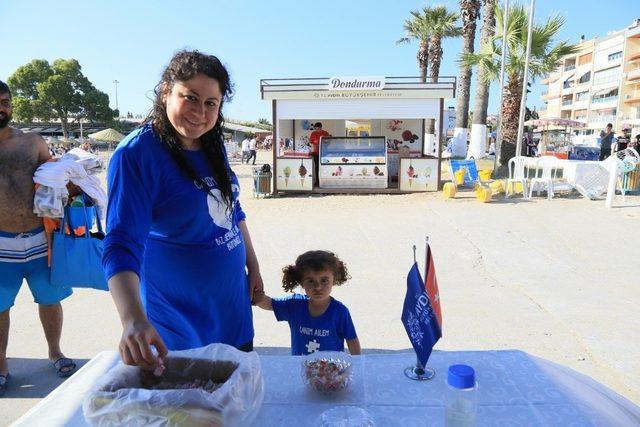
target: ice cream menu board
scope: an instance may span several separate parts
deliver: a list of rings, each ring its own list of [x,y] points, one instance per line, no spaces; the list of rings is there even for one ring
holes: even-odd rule
[[[313,162],[311,158],[303,158],[293,159],[279,158],[276,163],[277,165],[277,186],[279,191],[312,191],[313,177]]]
[[[399,167],[398,176],[400,183],[400,190],[404,192],[414,192],[437,191],[438,187],[437,179],[438,173],[438,159],[428,158],[401,158]]]

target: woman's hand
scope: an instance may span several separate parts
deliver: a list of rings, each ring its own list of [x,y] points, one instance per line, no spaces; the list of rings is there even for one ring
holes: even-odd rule
[[[148,370],[154,370],[158,365],[158,361],[151,348],[151,344],[155,347],[160,358],[164,358],[168,351],[166,346],[157,331],[146,318],[137,319],[128,321],[123,324],[124,328],[121,340],[119,346],[119,352],[124,363],[128,365],[138,366],[143,369]]]
[[[260,273],[258,269],[258,271],[249,271],[248,275],[249,285],[249,295],[254,306],[264,293],[264,286],[262,278]]]

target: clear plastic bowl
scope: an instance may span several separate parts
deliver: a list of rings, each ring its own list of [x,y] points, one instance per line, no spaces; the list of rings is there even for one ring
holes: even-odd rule
[[[352,359],[349,354],[341,352],[330,352],[316,352],[309,355],[302,360],[302,367],[301,372],[303,380],[308,387],[313,390],[325,394],[331,394],[346,389],[352,380]]]

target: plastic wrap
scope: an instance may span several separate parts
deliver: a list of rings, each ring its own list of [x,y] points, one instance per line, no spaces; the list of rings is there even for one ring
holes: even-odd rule
[[[112,426],[116,425],[143,426],[238,426],[250,424],[259,412],[264,396],[264,385],[258,356],[256,352],[245,353],[225,344],[212,344],[205,347],[181,351],[170,352],[164,361],[165,369],[159,377],[148,371],[119,363],[96,382],[84,400],[83,405],[84,416],[93,426]],[[175,383],[177,387],[193,387],[212,382],[221,383],[220,387],[211,392],[204,390],[212,387],[153,389]]]

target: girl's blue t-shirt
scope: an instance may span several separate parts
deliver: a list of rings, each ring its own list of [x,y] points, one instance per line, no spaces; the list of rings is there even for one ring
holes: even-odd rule
[[[139,275],[141,297],[149,319],[172,351],[203,346],[215,342],[226,343],[237,347],[252,341],[254,333],[247,275],[245,244],[239,226],[245,215],[238,200],[240,190],[237,178],[225,161],[231,175],[234,198],[233,210],[227,210],[215,181],[209,164],[203,152],[183,150],[184,155],[211,190],[215,198],[200,189],[200,183],[186,177],[180,170],[164,144],[149,124],[135,131],[119,144],[110,161],[108,175],[107,234],[104,241],[103,265],[108,279],[121,271],[131,271]]]
[[[347,307],[332,297],[329,306],[322,315],[314,317],[310,315],[308,307],[309,297],[299,294],[294,294],[288,297],[271,300],[275,316],[278,321],[287,321],[290,327],[291,335],[291,345],[292,355],[306,355],[318,351],[344,351],[344,341],[357,338],[356,331]]]

